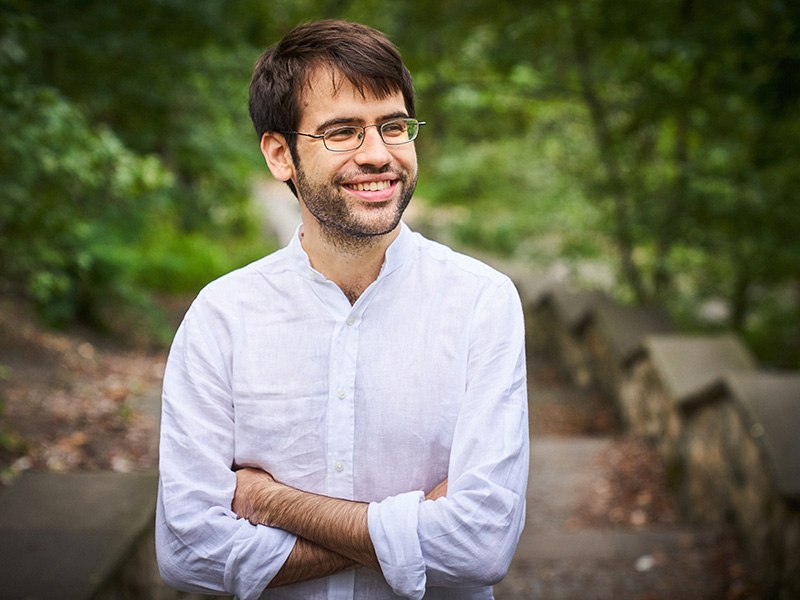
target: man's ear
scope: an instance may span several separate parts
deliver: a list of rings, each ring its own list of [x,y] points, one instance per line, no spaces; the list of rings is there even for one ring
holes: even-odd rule
[[[295,172],[295,168],[289,147],[285,138],[282,134],[267,132],[262,135],[260,147],[262,154],[273,176],[280,181],[287,181],[293,179]]]

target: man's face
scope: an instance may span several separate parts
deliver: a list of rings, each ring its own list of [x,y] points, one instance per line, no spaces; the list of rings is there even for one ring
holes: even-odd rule
[[[415,188],[417,177],[417,166],[414,142],[390,147],[383,143],[376,127],[368,127],[361,148],[345,152],[332,152],[326,149],[322,140],[298,136],[295,184],[301,201],[320,225],[324,234],[335,241],[353,243],[389,233],[395,230]],[[302,97],[302,117],[297,131],[316,134],[337,126],[379,124],[396,117],[408,117],[402,95],[399,91],[382,99],[369,95],[363,96],[338,72],[334,83],[330,69],[318,67]]]

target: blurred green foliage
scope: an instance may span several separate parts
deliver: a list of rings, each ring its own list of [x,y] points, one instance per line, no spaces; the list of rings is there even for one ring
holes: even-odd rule
[[[119,267],[107,251],[116,245],[136,243],[136,237],[148,221],[147,215],[170,188],[170,178],[157,159],[133,154],[108,128],[91,126],[83,115],[54,89],[17,86],[4,98],[0,107],[5,136],[0,149],[0,183],[3,199],[0,209],[2,240],[0,251],[4,278],[21,283],[26,293],[39,305],[48,322],[61,322],[77,317],[93,322],[96,302],[105,295],[117,293],[119,280],[115,272]]]
[[[152,308],[147,303],[147,292],[194,292],[209,280],[270,250],[249,213],[248,195],[259,156],[246,111],[246,91],[250,68],[262,42],[250,19],[257,13],[257,3],[240,3],[241,14],[227,9],[225,2],[157,2],[126,0],[112,3],[96,1],[4,2],[0,6],[0,120],[3,130],[0,146],[0,275],[1,288],[23,294],[36,304],[46,322],[60,325],[77,319],[99,327],[105,325],[108,309],[121,306]]]
[[[257,234],[247,207],[250,179],[263,168],[246,113],[246,86],[257,54],[299,22],[324,17],[355,19],[384,30],[399,45],[416,81],[419,116],[430,123],[417,143],[422,173],[419,196],[446,214],[455,241],[541,265],[564,263],[576,274],[613,271],[612,290],[624,301],[665,306],[687,328],[734,328],[746,335],[764,361],[777,365],[800,367],[800,5],[792,0],[755,3],[745,0],[557,0],[532,4],[509,0],[272,0],[118,0],[54,0],[47,2],[0,0],[0,114],[4,135],[0,142],[0,280],[22,286],[53,321],[78,317],[91,320],[98,303],[143,289],[189,290],[253,255]]]

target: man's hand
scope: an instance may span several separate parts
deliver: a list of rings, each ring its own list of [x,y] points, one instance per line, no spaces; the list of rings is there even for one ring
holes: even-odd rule
[[[425,495],[425,500],[435,500],[442,497],[445,497],[447,493],[447,484],[448,480],[446,478]]]

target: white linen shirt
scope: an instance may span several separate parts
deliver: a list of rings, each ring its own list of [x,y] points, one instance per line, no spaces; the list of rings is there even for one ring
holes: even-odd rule
[[[428,240],[404,226],[388,250],[380,275],[352,306],[338,287],[312,268],[297,234],[287,247],[209,284],[190,307],[171,347],[164,381],[160,457],[160,480],[156,522],[157,553],[162,576],[171,585],[185,590],[234,594],[241,599],[342,599],[425,598],[491,599],[493,585],[505,574],[523,528],[529,455],[523,319],[518,294],[508,278],[481,263]],[[368,528],[383,574],[363,567],[299,584],[264,590],[289,555],[296,538],[282,529],[251,525],[230,510],[236,481],[232,465],[259,467],[289,486],[334,497],[368,502]],[[423,493],[448,477],[447,497],[427,502]]]

